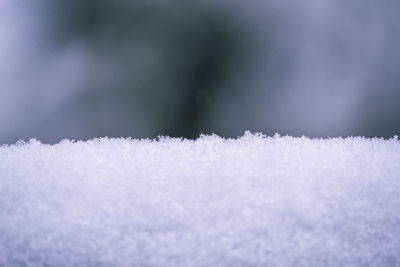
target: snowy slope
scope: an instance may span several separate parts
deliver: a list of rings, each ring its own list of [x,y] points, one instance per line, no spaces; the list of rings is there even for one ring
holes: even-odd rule
[[[65,140],[55,145],[45,145],[35,141],[0,147],[0,266],[400,266],[400,144],[397,137],[389,140],[357,138],[314,139],[246,134],[238,139],[224,139],[217,136],[203,136],[195,141],[165,138],[158,140],[110,139],[105,138],[74,142]]]

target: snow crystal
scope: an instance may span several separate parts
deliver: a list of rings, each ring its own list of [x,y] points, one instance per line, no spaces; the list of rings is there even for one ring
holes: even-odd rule
[[[247,133],[238,139],[224,139],[217,136],[202,136],[196,140],[186,140],[162,137],[155,140],[117,139],[101,138],[84,142],[64,140],[55,145],[45,145],[35,140],[0,147],[0,266],[400,266],[400,143],[397,137],[388,140],[357,137],[348,138],[316,139],[286,137]]]

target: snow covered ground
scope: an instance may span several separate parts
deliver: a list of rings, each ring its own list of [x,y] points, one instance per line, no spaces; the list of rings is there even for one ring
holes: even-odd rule
[[[103,138],[76,142],[65,140],[55,145],[46,145],[34,140],[0,147],[0,266],[400,266],[400,143],[397,137],[388,140],[357,138],[314,139],[246,134],[238,139],[224,139],[217,136],[203,136],[194,141],[166,138],[156,140],[114,139]]]

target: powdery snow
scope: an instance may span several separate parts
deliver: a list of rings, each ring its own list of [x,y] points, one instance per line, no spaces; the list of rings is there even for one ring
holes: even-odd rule
[[[65,140],[55,145],[46,145],[34,140],[0,147],[0,266],[400,266],[400,143],[396,137],[389,140],[357,138],[316,139],[285,137],[247,133],[238,139],[224,139],[217,136],[203,136],[194,141],[169,138],[154,140],[114,139],[103,138],[77,142]]]

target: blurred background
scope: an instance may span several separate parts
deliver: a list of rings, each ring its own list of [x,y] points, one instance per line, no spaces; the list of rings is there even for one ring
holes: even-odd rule
[[[238,137],[248,130],[272,134],[318,137],[343,137],[353,135],[391,137],[400,133],[400,18],[400,2],[395,0],[376,1],[368,0],[303,0],[299,1],[279,0],[225,0],[221,1],[201,0],[150,0],[144,1],[108,0],[0,0],[0,144],[35,138],[47,143],[55,143],[65,138],[85,140],[94,137],[155,137],[159,135],[194,138],[202,134],[214,133],[226,137]]]

